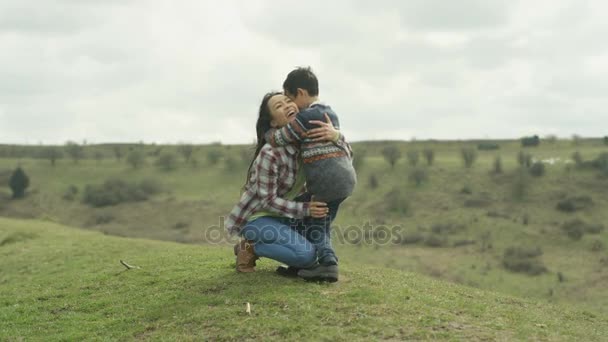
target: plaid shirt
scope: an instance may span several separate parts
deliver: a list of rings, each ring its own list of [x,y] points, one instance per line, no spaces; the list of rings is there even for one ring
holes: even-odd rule
[[[271,212],[288,218],[302,218],[309,215],[309,203],[292,201],[281,197],[289,192],[295,183],[298,166],[298,150],[293,146],[275,147],[265,144],[253,164],[252,171],[239,202],[232,210],[226,219],[225,226],[229,233],[238,235],[251,215],[262,210]]]

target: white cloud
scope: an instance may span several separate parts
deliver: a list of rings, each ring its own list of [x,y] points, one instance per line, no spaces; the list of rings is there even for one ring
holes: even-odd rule
[[[608,66],[608,27],[602,16],[608,6],[601,1],[493,1],[469,0],[456,2],[411,0],[407,1],[308,1],[305,8],[269,1],[106,1],[58,0],[43,2],[13,0],[0,4],[0,142],[62,142],[66,140],[111,141],[205,142],[250,143],[254,137],[254,126],[259,102],[266,91],[279,89],[286,74],[296,65],[311,65],[319,76],[322,99],[332,105],[340,116],[343,130],[351,140],[374,139],[513,137],[533,133],[604,135]]]

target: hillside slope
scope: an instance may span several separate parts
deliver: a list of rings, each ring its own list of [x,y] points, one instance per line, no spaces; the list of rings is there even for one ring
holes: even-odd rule
[[[257,274],[236,274],[233,269],[234,262],[229,248],[185,245],[174,243],[113,237],[39,221],[23,221],[0,218],[0,340],[64,339],[71,340],[94,339],[178,339],[182,340],[275,339],[295,338],[349,340],[366,338],[391,339],[481,339],[598,340],[608,336],[608,319],[602,315],[534,302],[438,281],[414,274],[379,268],[360,267],[345,260],[342,266],[342,280],[335,284],[316,284],[279,277],[273,273],[275,262],[262,260]],[[118,263],[121,258],[142,268],[128,271]],[[246,302],[251,303],[251,316],[245,313]]]

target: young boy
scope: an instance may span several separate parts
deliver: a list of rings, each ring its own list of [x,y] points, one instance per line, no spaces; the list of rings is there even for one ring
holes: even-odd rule
[[[317,249],[318,265],[310,269],[299,270],[298,275],[306,279],[333,281],[338,281],[338,260],[331,245],[330,236],[330,224],[335,219],[339,206],[353,191],[356,184],[356,174],[352,164],[352,151],[350,146],[339,132],[333,141],[316,141],[310,138],[307,133],[311,130],[319,127],[315,121],[325,122],[328,116],[335,129],[339,129],[339,121],[335,112],[328,106],[318,101],[319,90],[318,79],[308,66],[307,68],[298,68],[289,73],[283,85],[285,95],[292,99],[300,110],[295,119],[287,125],[279,129],[271,129],[265,136],[267,142],[274,146],[283,146],[291,144],[299,144],[308,193],[312,195],[315,201],[327,203],[328,214],[324,219],[310,218],[306,228],[306,237]]]

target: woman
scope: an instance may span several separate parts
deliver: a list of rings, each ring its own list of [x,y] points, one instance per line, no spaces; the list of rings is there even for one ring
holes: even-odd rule
[[[324,218],[328,211],[325,203],[317,202],[296,202],[295,197],[304,191],[304,177],[298,156],[300,152],[293,146],[273,147],[266,143],[264,135],[272,127],[280,128],[295,118],[299,108],[289,99],[280,92],[265,94],[259,109],[259,115],[256,126],[257,144],[254,158],[250,165],[244,191],[239,202],[233,209],[226,220],[225,226],[230,233],[242,236],[243,240],[234,247],[237,260],[236,268],[238,272],[254,272],[255,262],[259,257],[266,257],[284,263],[294,269],[309,267],[315,263],[315,247],[298,232],[303,230],[302,218],[309,216],[316,218]],[[310,131],[311,137],[333,139],[338,133],[330,123]]]

